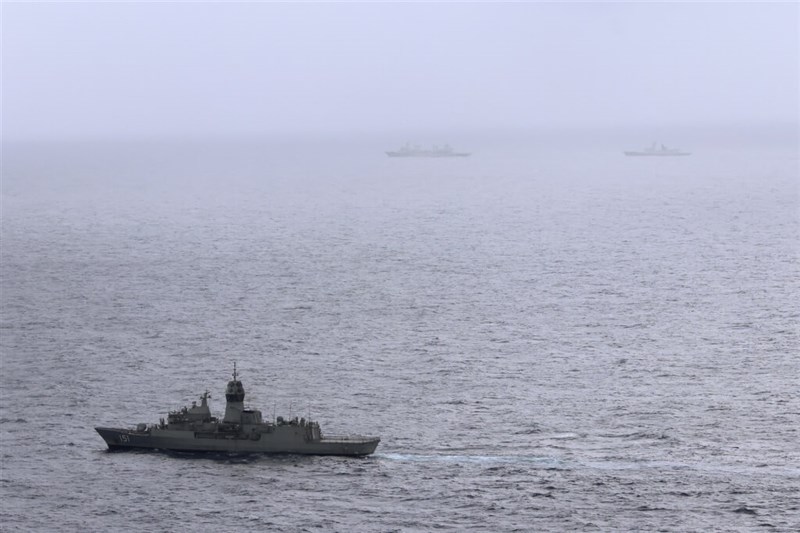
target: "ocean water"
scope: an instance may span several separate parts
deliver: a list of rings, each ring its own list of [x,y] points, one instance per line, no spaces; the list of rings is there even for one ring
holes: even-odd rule
[[[547,146],[527,141],[453,144],[476,152],[467,159],[390,159],[382,153],[397,143],[368,141],[5,144],[3,154],[1,272],[0,530],[7,531],[571,531],[795,531],[800,529],[800,303],[798,152],[793,146],[696,146],[692,157],[626,159],[620,152],[633,146]],[[92,427],[152,422],[210,389],[212,412],[223,412],[223,390],[236,361],[251,404],[268,415],[311,416],[329,433],[379,434],[383,442],[369,458],[233,456],[109,452]]]

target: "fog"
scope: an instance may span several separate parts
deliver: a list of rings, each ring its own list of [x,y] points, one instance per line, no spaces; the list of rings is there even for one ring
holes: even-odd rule
[[[778,125],[795,132],[798,115],[798,5],[794,3],[553,4],[415,3],[370,4],[354,3],[177,3],[4,3],[2,7],[2,132],[5,140],[60,139],[195,138],[258,135],[368,134],[431,131],[490,132],[673,127],[681,128]]]

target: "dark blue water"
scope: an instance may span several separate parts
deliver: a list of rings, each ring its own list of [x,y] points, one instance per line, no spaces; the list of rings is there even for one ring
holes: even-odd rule
[[[392,144],[346,142],[330,145],[277,143],[81,145],[7,145],[4,149],[2,196],[2,364],[0,524],[6,531],[241,531],[336,531],[797,530],[800,526],[800,379],[797,149],[706,147],[685,158],[624,158],[621,147],[546,148],[523,142],[489,145],[465,160],[396,160],[382,155]],[[383,441],[372,458],[187,456],[152,453],[109,453],[93,426],[152,422],[210,389],[215,413],[224,409],[223,389],[236,360],[252,405],[270,414],[312,416],[329,433],[379,434]]]

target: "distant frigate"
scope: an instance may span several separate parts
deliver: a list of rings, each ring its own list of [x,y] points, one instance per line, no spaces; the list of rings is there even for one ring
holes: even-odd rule
[[[244,408],[245,392],[234,365],[233,379],[228,382],[225,393],[226,399],[225,415],[222,420],[212,416],[208,404],[209,392],[200,396],[200,405],[193,401],[192,406],[168,413],[166,423],[162,417],[158,424],[140,424],[134,429],[99,427],[95,428],[111,450],[132,448],[195,452],[221,452],[361,456],[372,454],[380,441],[380,437],[364,436],[324,436],[318,423],[304,418],[287,420],[280,416],[273,422],[264,422],[260,410]]]
[[[687,156],[692,154],[678,149],[668,148],[662,144],[657,147],[657,143],[653,142],[651,146],[638,151],[626,151],[623,153],[627,156]]]
[[[471,153],[463,152],[455,152],[448,144],[442,147],[434,146],[431,148],[423,148],[417,145],[412,145],[407,143],[399,149],[395,151],[387,151],[386,154],[390,157],[466,157],[471,155]]]

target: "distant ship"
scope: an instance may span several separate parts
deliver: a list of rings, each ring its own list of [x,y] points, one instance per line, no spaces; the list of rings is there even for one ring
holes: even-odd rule
[[[627,156],[686,156],[691,155],[690,152],[686,152],[679,149],[668,148],[662,144],[658,147],[656,142],[653,142],[651,146],[640,151],[626,151],[623,153]]]
[[[357,456],[363,456],[373,453],[380,441],[380,437],[350,436],[324,436],[318,423],[304,418],[285,419],[279,416],[274,422],[263,421],[259,410],[245,408],[244,403],[245,392],[234,365],[233,378],[226,386],[226,411],[222,420],[212,416],[207,401],[209,397],[208,391],[200,397],[200,403],[169,413],[166,422],[162,418],[158,424],[141,424],[131,429],[100,427],[95,428],[111,450],[133,448],[193,452],[223,452]]]
[[[390,157],[466,157],[471,155],[471,153],[463,152],[455,152],[451,146],[447,145],[440,147],[434,145],[431,149],[423,148],[417,145],[412,145],[407,143],[396,151],[387,151],[386,154]]]

